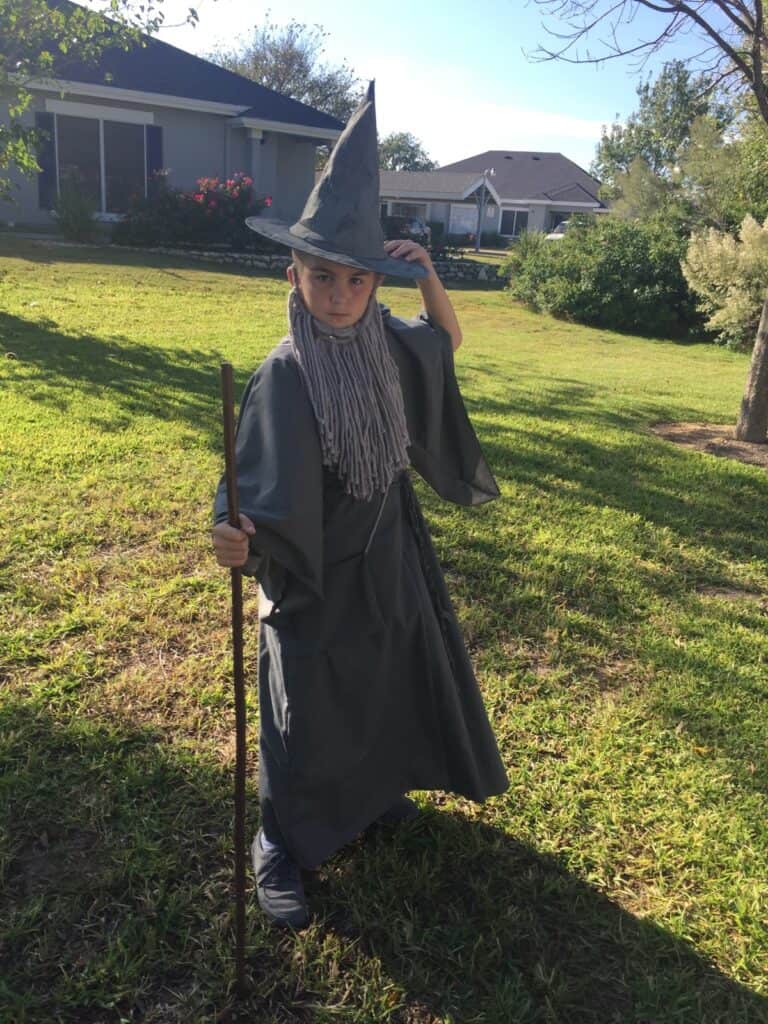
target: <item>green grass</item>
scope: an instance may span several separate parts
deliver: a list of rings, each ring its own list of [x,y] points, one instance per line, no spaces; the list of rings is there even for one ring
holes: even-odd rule
[[[232,1003],[231,826],[232,720],[229,677],[228,578],[211,557],[208,534],[210,499],[221,468],[218,362],[232,360],[239,387],[283,331],[285,288],[278,280],[112,251],[42,247],[7,236],[0,240],[0,357],[0,432],[0,617],[0,1021],[170,1024],[223,1021],[376,1024],[741,1024],[768,1021],[768,732],[766,668],[768,657],[768,478],[763,470],[674,448],[646,431],[654,420],[732,421],[746,371],[746,358],[708,346],[641,340],[559,323],[521,311],[501,292],[464,289],[453,292],[466,340],[456,364],[468,407],[503,491],[502,500],[472,511],[450,507],[419,487],[510,775],[510,792],[479,807],[444,794],[423,794],[421,821],[393,833],[371,833],[337,855],[312,881],[313,925],[300,936],[277,934],[249,909],[248,958],[254,993],[240,1010]],[[385,287],[382,297],[404,316],[419,310],[415,290]],[[255,760],[258,704],[251,684],[249,742]],[[251,831],[257,807],[255,763],[249,784]],[[247,670],[255,678],[256,637],[248,637]],[[245,613],[254,620],[256,596],[248,589]]]

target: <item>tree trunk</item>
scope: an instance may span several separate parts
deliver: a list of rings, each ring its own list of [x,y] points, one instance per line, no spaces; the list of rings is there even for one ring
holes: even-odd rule
[[[737,439],[757,443],[766,443],[768,430],[768,292],[764,302],[753,351],[735,434]]]

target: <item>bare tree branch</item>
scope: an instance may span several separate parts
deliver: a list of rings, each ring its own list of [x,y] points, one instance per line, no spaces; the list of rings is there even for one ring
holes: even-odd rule
[[[635,68],[642,68],[650,57],[661,50],[676,37],[693,31],[709,44],[696,55],[700,63],[709,62],[709,70],[723,81],[738,82],[753,93],[762,117],[768,125],[768,87],[764,72],[768,48],[763,0],[672,0],[533,0],[548,17],[560,23],[556,30],[545,23],[547,34],[562,42],[556,46],[541,46],[530,56],[539,60],[562,60],[572,64],[598,64],[623,57],[637,58]],[[656,33],[649,38],[625,40],[626,31],[642,8],[660,16],[661,21]],[[589,39],[594,39],[597,47],[589,48]]]

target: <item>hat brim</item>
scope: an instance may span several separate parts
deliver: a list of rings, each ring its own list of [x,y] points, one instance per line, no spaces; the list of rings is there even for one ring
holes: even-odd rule
[[[422,278],[428,276],[428,270],[420,263],[386,256],[379,259],[358,259],[330,248],[324,248],[292,233],[288,224],[277,220],[258,217],[248,217],[245,222],[250,229],[274,241],[296,250],[359,269],[368,270],[386,275],[414,279]]]

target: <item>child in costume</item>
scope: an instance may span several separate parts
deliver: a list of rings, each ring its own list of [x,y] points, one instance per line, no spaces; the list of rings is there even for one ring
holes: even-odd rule
[[[288,334],[250,378],[243,395],[235,441],[242,530],[228,525],[224,479],[215,498],[213,540],[219,565],[240,567],[259,581],[260,798],[262,823],[252,848],[259,904],[272,921],[299,928],[309,920],[300,868],[314,868],[376,820],[401,821],[419,813],[407,791],[441,789],[479,801],[506,790],[508,783],[446,588],[408,473],[412,466],[442,498],[463,505],[481,504],[499,494],[467,415],[454,376],[453,351],[462,340],[455,313],[424,249],[412,242],[384,242],[379,219],[379,178],[373,85],[343,132],[296,225],[250,217],[249,227],[292,248],[295,263],[289,270]],[[426,313],[414,321],[398,320],[376,301],[376,290],[385,273],[417,280]]]

